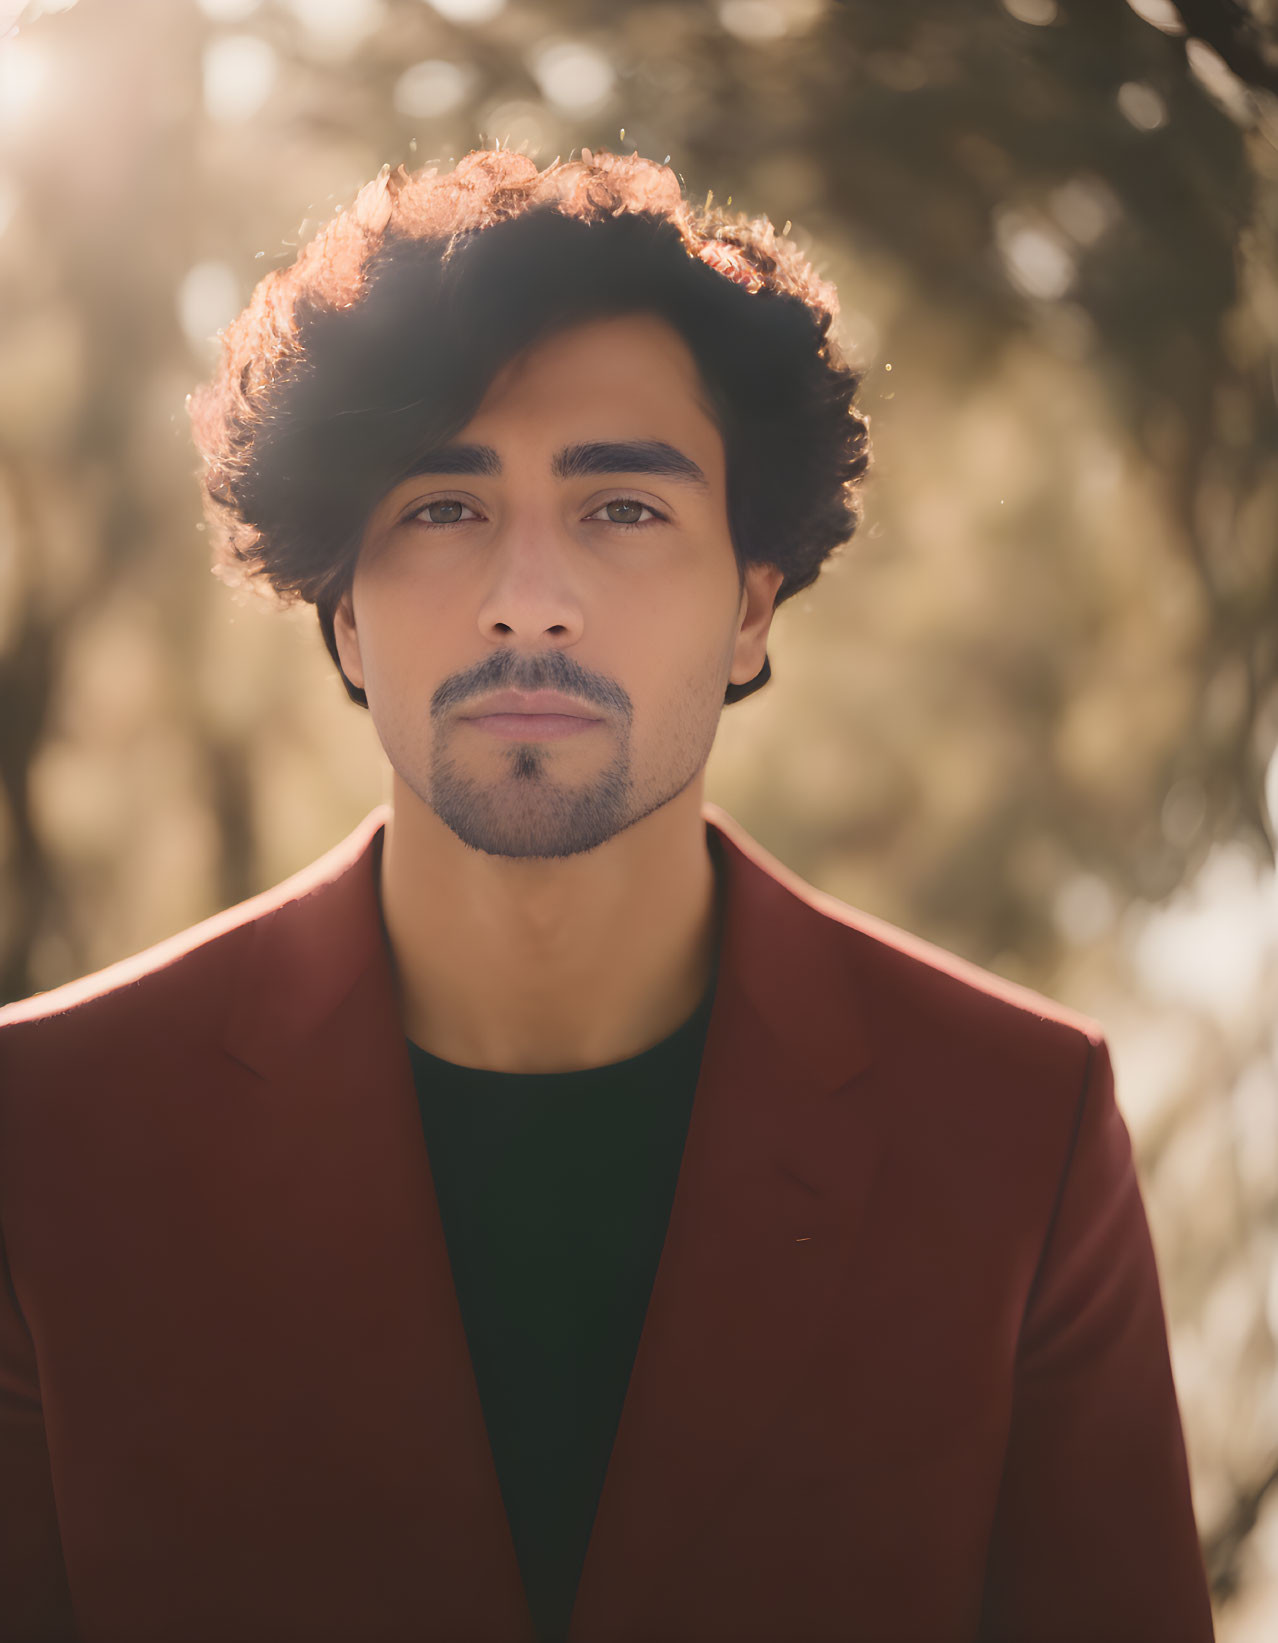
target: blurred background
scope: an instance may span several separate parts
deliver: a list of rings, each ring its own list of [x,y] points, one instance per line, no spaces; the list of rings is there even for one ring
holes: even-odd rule
[[[522,148],[544,165],[585,145],[666,158],[688,189],[784,224],[841,293],[837,335],[864,375],[876,455],[861,532],[776,619],[769,688],[725,712],[706,791],[812,884],[1096,1017],[1109,1034],[1160,1263],[1198,1513],[1223,1643],[1278,1637],[1278,758],[1278,8],[1268,0],[610,0],[0,0],[0,1000],[19,998],[107,965],[275,882],[331,846],[389,792],[370,718],[346,699],[308,606],[280,615],[211,577],[183,398],[213,365],[217,329],[384,163],[447,166],[474,146]]]

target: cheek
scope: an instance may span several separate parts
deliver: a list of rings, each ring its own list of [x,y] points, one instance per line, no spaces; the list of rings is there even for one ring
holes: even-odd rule
[[[667,623],[662,633],[631,659],[630,674],[637,699],[641,692],[648,723],[669,733],[672,724],[688,725],[714,719],[723,704],[726,676],[732,664],[728,632],[721,620],[707,615],[699,623]]]
[[[737,611],[736,577],[725,578],[716,567],[699,567],[680,576],[663,577],[648,586],[629,592],[624,602],[631,625],[641,625],[651,647],[692,658],[719,648],[721,637]]]
[[[456,641],[465,634],[458,615],[450,611],[435,594],[419,585],[380,576],[371,580],[364,586],[362,604],[357,596],[355,609],[366,667],[370,650],[377,666],[400,673],[419,674],[438,650],[439,637],[451,633]]]

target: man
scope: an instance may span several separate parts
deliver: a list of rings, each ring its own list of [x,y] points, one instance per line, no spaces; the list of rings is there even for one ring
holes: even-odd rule
[[[296,878],[129,961],[0,1012],[0,1200],[10,1281],[0,1305],[0,1631],[5,1637],[155,1640],[685,1640],[1195,1643],[1212,1635],[1154,1258],[1103,1037],[1095,1025],[811,890],[702,796],[721,707],[765,682],[772,613],[852,528],[866,439],[849,372],[826,339],[831,294],[769,228],[690,211],[662,167],[585,153],[567,168],[472,154],[448,177],[382,178],[225,336],[222,375],[192,411],[225,560],[314,603],[349,694],[367,708],[392,769],[392,801]]]

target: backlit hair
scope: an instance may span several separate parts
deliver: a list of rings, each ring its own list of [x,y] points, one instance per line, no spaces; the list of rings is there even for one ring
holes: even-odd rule
[[[778,604],[811,584],[829,554],[852,535],[860,518],[858,486],[869,461],[868,420],[853,404],[861,373],[845,362],[829,329],[837,310],[837,291],[768,220],[686,200],[673,170],[649,160],[582,148],[580,159],[539,167],[527,155],[499,149],[470,152],[449,172],[384,168],[294,258],[259,281],[244,311],[223,330],[217,371],[186,400],[194,439],[202,458],[202,500],[212,542],[214,574],[230,585],[254,588],[282,603],[313,602],[334,662],[333,611],[352,581],[363,529],[374,506],[412,468],[415,456],[464,428],[501,366],[532,343],[567,325],[605,315],[649,311],[674,324],[696,358],[725,446],[729,525],[738,568],[764,562],[783,571]],[[755,681],[728,688],[727,701],[739,700],[767,680],[767,665]],[[343,677],[349,696],[366,707],[364,692]]]

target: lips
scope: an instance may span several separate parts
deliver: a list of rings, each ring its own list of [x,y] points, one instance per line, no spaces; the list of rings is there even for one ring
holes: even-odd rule
[[[524,693],[506,692],[484,698],[470,707],[462,717],[479,718],[498,715],[558,716],[590,721],[598,720],[601,716],[576,698],[553,692]]]

